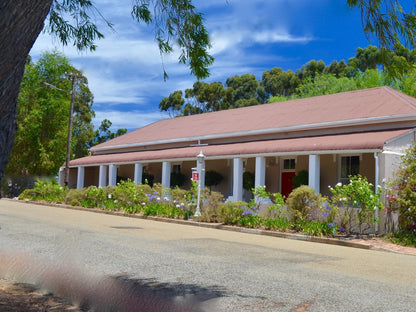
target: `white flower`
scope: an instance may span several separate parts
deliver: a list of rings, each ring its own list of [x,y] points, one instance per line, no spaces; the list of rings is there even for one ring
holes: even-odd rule
[[[376,206],[374,206],[374,210],[377,210],[379,208]]]
[[[341,187],[343,185],[341,184],[343,183],[339,182],[335,185]]]
[[[110,193],[108,196],[108,199],[111,199],[112,197],[112,195]]]
[[[178,204],[175,206],[178,208],[182,207]]]
[[[184,203],[179,204],[182,206],[184,206]]]
[[[169,198],[168,197],[164,197],[165,202],[166,201],[169,201]]]
[[[143,201],[142,206],[145,206],[147,204],[144,202]]]

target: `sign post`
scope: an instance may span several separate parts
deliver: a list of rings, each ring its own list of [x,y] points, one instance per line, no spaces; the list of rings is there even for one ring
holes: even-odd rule
[[[204,155],[201,150],[200,152],[197,156],[197,171],[193,173],[193,180],[198,182],[198,187],[197,206],[196,211],[194,216],[196,217],[201,216],[200,207],[201,187],[201,177],[203,177],[202,172],[203,171],[205,166],[204,162],[205,158],[205,155]]]

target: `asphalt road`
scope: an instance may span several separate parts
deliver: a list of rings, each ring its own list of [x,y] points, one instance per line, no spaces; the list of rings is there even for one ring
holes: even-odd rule
[[[15,201],[0,200],[0,274],[22,281],[35,283],[42,279],[54,280],[49,285],[66,283],[71,285],[70,291],[87,293],[93,296],[91,289],[101,294],[100,300],[108,305],[115,297],[126,295],[132,303],[133,296],[140,296],[137,291],[119,293],[105,283],[110,275],[126,285],[135,286],[144,294],[153,294],[162,300],[178,300],[173,298],[180,296],[191,305],[193,301],[202,302],[201,308],[206,311],[416,311],[416,257],[374,250],[367,250],[204,228],[52,207],[29,204]],[[155,311],[170,310],[160,306]],[[83,301],[74,294],[74,301]]]

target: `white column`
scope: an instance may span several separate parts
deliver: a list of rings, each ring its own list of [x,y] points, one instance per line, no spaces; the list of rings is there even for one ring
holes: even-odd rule
[[[309,155],[309,187],[313,188],[317,194],[320,192],[320,156],[318,155]]]
[[[62,166],[59,170],[58,177],[58,183],[62,186],[64,186],[64,169]]]
[[[105,187],[107,184],[107,167],[104,165],[100,165],[99,170],[99,187]]]
[[[81,166],[80,166],[78,167],[77,178],[77,189],[82,189],[84,186],[85,168]]]
[[[165,160],[162,164],[162,186],[165,188],[170,188],[170,184],[171,168],[171,163],[166,161]]]
[[[375,181],[374,185],[375,189],[375,193],[376,193],[380,190],[378,190],[379,182],[379,156],[377,152],[374,153],[375,163]],[[379,216],[378,209],[376,209],[375,212],[375,233],[378,234],[379,232],[379,224],[378,220]]]
[[[260,186],[265,186],[265,178],[266,166],[265,157],[256,157],[255,170],[255,187]]]
[[[109,167],[109,176],[108,185],[111,186],[115,186],[117,182],[117,168],[115,164],[110,164]]]
[[[234,158],[233,161],[233,201],[241,201],[243,196],[243,160],[240,158]]]
[[[142,182],[143,169],[143,165],[139,163],[136,163],[134,169],[134,182],[137,184],[141,184]]]

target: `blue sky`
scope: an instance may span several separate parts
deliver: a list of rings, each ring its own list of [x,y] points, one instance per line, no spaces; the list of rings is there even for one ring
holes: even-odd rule
[[[375,41],[368,41],[362,30],[360,13],[356,10],[351,10],[346,4],[345,0],[194,0],[195,5],[204,15],[212,43],[211,53],[216,59],[210,70],[212,75],[205,82],[224,81],[229,77],[246,73],[255,74],[259,80],[263,72],[274,67],[295,71],[312,59],[323,60],[327,65],[333,60],[347,60],[354,55],[357,47],[365,47],[370,44],[377,45]],[[161,99],[176,90],[183,90],[192,86],[196,79],[190,75],[187,67],[177,63],[177,53],[163,58],[163,62],[170,79],[164,82],[162,61],[153,36],[152,27],[137,24],[130,17],[131,1],[97,0],[95,5],[105,17],[114,24],[115,31],[106,28],[98,16],[96,20],[105,36],[105,40],[98,40],[96,52],[78,52],[72,47],[62,47],[58,40],[46,34],[41,34],[30,52],[35,61],[43,51],[58,50],[69,58],[74,66],[83,71],[89,81],[89,86],[94,95],[95,127],[105,118],[110,119],[113,123],[112,129],[125,128],[132,130],[163,118],[168,118],[167,114],[159,112],[158,106]]]

